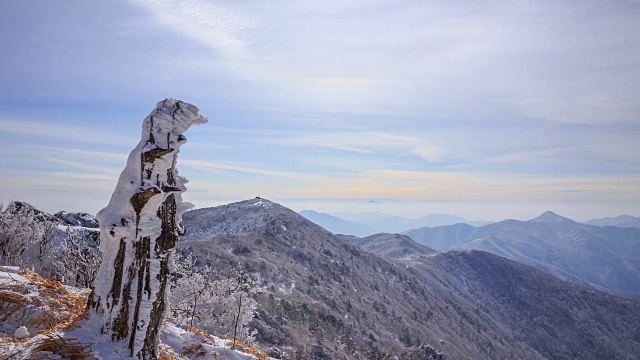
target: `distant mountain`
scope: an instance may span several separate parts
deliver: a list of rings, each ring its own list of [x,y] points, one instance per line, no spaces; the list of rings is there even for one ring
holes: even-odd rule
[[[343,234],[359,236],[367,236],[379,233],[401,233],[408,230],[428,226],[428,227],[448,225],[462,223],[478,226],[489,224],[491,222],[479,221],[471,221],[458,216],[442,214],[431,214],[417,219],[413,219],[395,216],[379,212],[349,213],[340,213],[332,215],[309,210],[303,210],[300,214],[335,234]]]
[[[375,231],[366,224],[350,221],[324,213],[320,213],[312,210],[302,210],[299,214],[311,221],[335,234],[346,234],[358,236],[366,236]]]
[[[370,211],[368,212],[340,212],[332,214],[333,215],[340,218],[355,222],[364,223],[371,223],[385,220],[386,219],[395,217],[390,214],[377,211]]]
[[[423,245],[430,246],[441,251],[452,249],[472,249],[486,251],[530,265],[565,280],[589,287],[640,300],[640,229],[629,228],[599,227],[581,224],[551,212],[547,212],[528,221],[507,220],[477,228],[450,226],[418,229],[405,233],[410,237]]]
[[[577,223],[575,221],[565,217],[559,215],[551,211],[547,211],[545,212],[539,216],[528,221],[531,221],[529,222],[551,223],[558,223],[573,224]]]
[[[460,245],[472,239],[477,229],[477,228],[467,224],[461,223],[447,226],[429,227],[423,227],[405,232],[404,234],[423,245],[431,247],[439,251],[445,251],[450,249],[455,246]]]
[[[629,227],[636,228],[640,228],[640,217],[634,217],[627,215],[620,215],[622,216],[612,217],[613,218],[607,217],[598,219],[594,219],[583,223],[589,225],[602,226],[611,226],[624,228]]]

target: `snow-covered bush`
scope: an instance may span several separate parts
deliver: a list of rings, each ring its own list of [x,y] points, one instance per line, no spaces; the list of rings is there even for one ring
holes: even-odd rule
[[[66,232],[66,236],[59,248],[55,250],[53,265],[55,278],[69,285],[89,287],[92,285],[97,273],[102,257],[101,253],[98,249],[99,241],[99,233],[95,231],[80,229],[76,229],[68,227]]]
[[[195,260],[191,254],[184,256],[176,254],[175,260],[176,270],[170,289],[171,314],[177,322],[191,326],[196,325],[203,328],[213,334],[239,340],[249,344],[254,342],[255,332],[250,334],[247,326],[253,318],[257,303],[251,296],[256,290],[256,283],[254,277],[240,269],[235,269],[222,277],[207,266],[195,266]]]
[[[57,223],[54,219],[50,219],[30,205],[22,202],[12,202],[5,207],[0,203],[0,262],[6,265],[29,265],[36,268],[39,271],[43,271],[43,265],[47,257],[54,246],[57,232]]]

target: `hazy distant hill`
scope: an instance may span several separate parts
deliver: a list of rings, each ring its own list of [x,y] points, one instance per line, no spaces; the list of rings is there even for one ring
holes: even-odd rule
[[[358,236],[367,236],[374,232],[372,228],[365,224],[347,220],[331,215],[325,213],[321,213],[311,210],[304,210],[298,213],[311,221],[330,231],[335,234],[346,234]]]
[[[612,217],[613,218],[607,217],[598,219],[594,219],[586,222],[583,224],[599,226],[604,226],[627,227],[640,228],[640,217],[634,217],[627,215],[620,215],[622,216]]]
[[[383,234],[361,239],[346,237],[349,241],[357,241],[362,248],[358,249],[288,209],[263,199],[256,199],[219,207],[186,212],[184,219],[189,234],[178,244],[179,251],[192,251],[201,265],[207,263],[218,268],[240,266],[250,272],[260,274],[262,290],[257,296],[259,306],[254,325],[259,331],[258,341],[288,350],[291,359],[376,359],[398,357],[402,359],[424,359],[416,352],[437,350],[447,352],[447,359],[630,359],[640,352],[640,303],[586,289],[558,280],[535,269],[497,256],[475,251],[438,254],[401,236]],[[419,350],[418,346],[425,343],[432,346]]]
[[[473,249],[486,251],[513,259],[530,265],[568,281],[632,298],[640,298],[640,229],[631,228],[599,227],[581,224],[553,213],[547,212],[536,218],[528,221],[507,220],[477,228],[454,226],[415,230],[405,233],[410,237],[423,245],[430,246],[438,250],[457,249]]]
[[[454,224],[454,225],[431,227],[426,227],[410,230],[404,233],[414,240],[422,244],[433,248],[439,251],[445,251],[455,246],[465,243],[473,238],[477,230],[477,228],[467,224]]]
[[[335,234],[343,234],[359,236],[367,236],[379,233],[401,233],[411,229],[455,224],[460,223],[470,224],[476,226],[481,226],[491,223],[484,221],[471,221],[458,216],[442,214],[431,214],[417,219],[413,219],[395,216],[379,212],[347,213],[341,213],[332,215],[309,210],[303,210],[300,214]]]

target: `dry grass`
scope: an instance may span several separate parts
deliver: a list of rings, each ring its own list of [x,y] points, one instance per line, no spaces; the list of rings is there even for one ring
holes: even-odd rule
[[[182,352],[182,355],[190,357],[204,357],[207,353],[207,352],[201,343],[195,343],[191,345],[184,348]]]
[[[248,354],[255,356],[258,360],[267,360],[268,358],[267,354],[262,350],[251,346],[241,341],[236,339],[235,342],[231,339],[226,339],[236,348],[241,350]]]
[[[43,295],[37,305],[41,307],[45,315],[39,318],[32,319],[26,324],[49,331],[62,330],[69,329],[75,322],[86,317],[86,297],[70,291],[61,283],[57,281],[43,278],[38,274],[22,268],[20,275],[28,279],[33,285],[37,286]]]
[[[72,338],[65,338],[55,333],[51,333],[39,337],[35,343],[30,349],[31,355],[33,359],[46,359],[51,358],[48,354],[53,354],[61,356],[64,358],[73,360],[80,359],[94,359],[92,348],[94,344],[83,345],[78,339]]]
[[[170,347],[164,344],[159,344],[159,349],[158,360],[187,360],[187,358],[179,354],[175,353],[173,349]]]
[[[211,335],[204,330],[200,328],[193,326],[187,326],[185,329],[185,331],[200,335],[204,337],[208,337]]]
[[[32,272],[25,268],[21,268],[20,275],[29,280],[29,286],[16,280],[7,284],[3,284],[3,288],[0,292],[0,309],[2,314],[0,320],[4,321],[12,317],[16,319],[28,319],[23,324],[40,329],[33,338],[26,340],[19,340],[8,336],[1,339],[2,343],[20,345],[24,356],[28,356],[29,359],[47,359],[52,358],[56,355],[69,359],[93,359],[92,348],[93,344],[84,345],[76,338],[65,338],[55,332],[68,329],[79,320],[85,317],[86,296],[69,291],[63,284],[57,281],[43,278],[36,273]],[[34,290],[35,286],[42,296],[29,296]],[[43,314],[36,318],[32,317],[35,312]]]

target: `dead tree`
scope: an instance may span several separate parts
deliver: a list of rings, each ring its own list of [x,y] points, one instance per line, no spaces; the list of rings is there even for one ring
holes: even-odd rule
[[[100,226],[100,248],[103,253],[103,261],[99,269],[88,305],[91,317],[97,319],[101,332],[126,348],[129,355],[142,359],[157,359],[158,331],[167,307],[167,286],[174,248],[177,240],[184,232],[180,217],[191,205],[182,201],[181,193],[186,190],[186,179],[178,175],[176,164],[180,146],[187,141],[183,134],[191,125],[204,123],[208,120],[199,114],[198,107],[172,99],[166,99],[157,104],[156,109],[144,120],[142,128],[142,139],[129,156],[126,167],[121,174],[116,188],[107,207],[101,210],[97,216]]]

